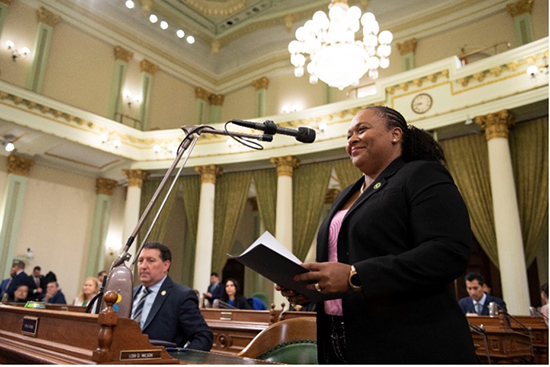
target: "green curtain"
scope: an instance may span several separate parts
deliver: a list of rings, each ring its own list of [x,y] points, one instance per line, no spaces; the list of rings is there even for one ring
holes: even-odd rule
[[[460,137],[439,142],[445,151],[448,168],[452,175],[465,201],[469,211],[472,228],[472,232],[489,258],[495,266],[499,267],[497,246],[494,221],[491,187],[490,182],[487,143],[484,134]]]
[[[276,224],[276,219],[277,173],[276,169],[268,169],[264,170],[253,171],[253,178],[255,184],[259,215],[262,222],[266,230],[275,236]]]
[[[333,165],[333,162],[323,162],[301,166],[293,172],[293,252],[302,262],[306,257],[313,240],[318,229],[327,190]]]
[[[152,229],[147,241],[155,241],[162,242],[164,239],[173,205],[177,194],[178,183],[176,183],[166,202],[164,207],[161,213]],[[161,205],[172,182],[173,178],[169,178],[157,199],[156,203],[154,204],[150,213],[144,222],[138,236],[139,242],[137,245],[136,250],[139,248]],[[161,182],[161,179],[151,179],[143,182],[141,193],[140,212],[140,216],[142,215],[154,194]]]
[[[540,247],[545,240],[548,232],[548,189],[548,117],[538,119],[517,125],[511,130],[509,140],[516,187],[526,262],[528,268],[536,257]]]
[[[182,188],[183,196],[188,228],[191,231],[192,237],[196,239],[197,233],[198,223],[198,219],[200,202],[201,180],[200,175],[193,175],[191,176],[184,176],[180,178]]]
[[[354,183],[359,179],[362,175],[361,171],[356,167],[353,164],[349,158],[345,158],[347,159],[339,160],[334,162],[334,168],[340,184],[340,189],[342,190]]]
[[[227,254],[230,250],[233,244],[236,232],[239,226],[245,206],[250,186],[252,176],[252,172],[246,172],[228,173],[223,175],[216,180],[216,189],[215,198],[214,229],[212,263],[212,270],[221,274],[225,263],[227,259]]]

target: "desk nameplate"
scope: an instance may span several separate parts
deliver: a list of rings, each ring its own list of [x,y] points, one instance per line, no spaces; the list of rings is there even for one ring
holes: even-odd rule
[[[160,348],[155,350],[146,350],[124,351],[120,351],[120,355],[119,359],[120,361],[137,360],[152,360],[161,358],[161,352]]]
[[[38,325],[39,318],[38,317],[28,316],[24,316],[21,331],[22,334],[25,335],[36,337],[36,336]]]

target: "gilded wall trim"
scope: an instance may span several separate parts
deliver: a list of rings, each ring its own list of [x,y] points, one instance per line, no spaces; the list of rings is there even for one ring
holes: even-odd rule
[[[222,175],[223,174],[223,170],[220,166],[214,165],[205,165],[203,166],[197,166],[195,167],[195,171],[199,172],[201,176],[201,181],[203,184],[206,183],[210,183],[214,184],[216,183],[216,179],[217,177]]]
[[[124,169],[123,172],[128,178],[128,187],[137,187],[141,188],[144,180],[148,179],[150,174],[147,171],[139,169],[133,170],[128,170]]]
[[[134,53],[125,49],[120,46],[116,46],[114,50],[115,52],[115,60],[121,60],[127,63],[128,63],[132,60]]]
[[[257,91],[263,89],[267,89],[269,85],[269,79],[266,77],[264,76],[260,78],[252,81],[252,85],[256,90]]]
[[[186,4],[190,6],[197,11],[207,16],[226,17],[236,13],[241,10],[245,8],[246,4],[246,0],[226,0],[222,2],[218,1],[206,0],[183,0]]]
[[[220,94],[211,94],[209,97],[209,102],[211,105],[218,106],[222,106],[224,101],[224,95]]]
[[[516,2],[508,4],[507,5],[506,7],[509,14],[513,17],[515,17],[521,15],[525,13],[531,13],[532,8],[534,3],[534,0],[520,0]]]
[[[109,179],[103,178],[97,178],[96,183],[96,192],[98,195],[101,194],[112,196],[113,192],[117,185],[117,181]]]
[[[293,170],[299,166],[300,160],[296,157],[288,155],[290,156],[278,157],[269,158],[271,163],[276,164],[277,168],[277,176],[288,176],[292,178]]]
[[[327,190],[324,203],[327,204],[333,204],[336,198],[340,193],[340,190],[338,189],[332,188],[334,189],[329,189]]]
[[[43,23],[52,27],[53,28],[61,19],[61,17],[48,10],[41,6],[38,10],[38,21],[39,23]]]
[[[207,101],[211,94],[211,93],[200,87],[196,87],[195,90],[195,96],[197,99],[201,99]]]
[[[414,38],[401,43],[397,43],[397,46],[401,56],[409,53],[414,53],[416,50],[417,44],[417,40]]]
[[[145,72],[150,74],[153,75],[157,72],[159,68],[158,65],[152,63],[145,59],[143,59],[140,63],[140,68],[141,72]]]
[[[487,142],[488,141],[494,138],[508,138],[510,129],[514,126],[515,122],[515,117],[511,111],[507,110],[500,110],[502,111],[481,116],[477,116],[474,118],[474,122],[479,125],[485,132]]]
[[[8,158],[8,173],[26,177],[30,176],[29,175],[30,169],[34,164],[35,162],[33,158],[12,154]]]

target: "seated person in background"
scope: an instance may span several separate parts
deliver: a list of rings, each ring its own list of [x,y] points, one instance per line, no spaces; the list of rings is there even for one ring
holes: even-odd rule
[[[67,304],[66,300],[64,295],[59,288],[58,283],[55,281],[47,283],[46,292],[44,302],[52,304]]]
[[[251,307],[248,303],[246,298],[240,294],[240,289],[239,284],[234,278],[229,278],[226,282],[225,286],[225,290],[221,298],[221,302],[222,301],[237,309],[251,309]]]
[[[28,298],[28,293],[29,287],[26,285],[20,285],[16,290],[14,293],[14,302],[26,302]]]
[[[224,290],[224,285],[220,282],[218,273],[212,271],[210,281],[211,282],[209,286],[208,287],[207,291],[204,295],[205,299],[212,305],[214,300],[219,299],[221,298]]]
[[[99,272],[97,276],[97,279],[100,285],[102,284],[104,278],[107,274],[108,273],[104,270],[103,270]]]
[[[466,286],[469,296],[459,300],[459,305],[464,313],[466,314],[489,315],[489,311],[488,306],[490,302],[495,302],[503,309],[507,311],[505,302],[501,299],[488,294],[483,291],[484,278],[480,274],[472,272],[466,275],[465,280]]]
[[[171,250],[165,245],[158,242],[146,242],[138,256],[137,269],[141,285],[134,287],[134,299],[131,317],[140,325],[144,334],[148,335],[149,339],[160,340],[174,343],[179,347],[186,347],[197,350],[209,351],[213,343],[213,335],[199,310],[196,293],[188,287],[173,282],[168,273],[171,263]]]
[[[87,306],[95,295],[99,292],[99,282],[97,278],[93,277],[87,277],[83,285],[82,290],[76,299],[74,300],[73,305],[80,306]]]
[[[546,283],[541,286],[541,297],[543,300],[543,305],[541,308],[541,313],[547,325],[549,324],[549,315],[548,294],[548,283]]]

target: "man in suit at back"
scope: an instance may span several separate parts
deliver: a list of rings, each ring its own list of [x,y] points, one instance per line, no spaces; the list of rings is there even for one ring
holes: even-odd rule
[[[498,304],[503,309],[507,311],[505,302],[501,299],[484,292],[483,288],[484,282],[484,278],[480,274],[472,272],[472,273],[467,274],[465,278],[466,286],[469,296],[459,300],[459,305],[464,313],[467,314],[489,315],[489,303],[494,302]]]
[[[25,267],[25,263],[20,260],[14,260],[10,273],[11,277],[12,277],[8,284],[6,292],[8,295],[10,301],[12,302],[16,299],[14,294],[17,289],[20,285],[25,285],[30,287],[30,284],[28,276],[24,271]]]
[[[210,351],[213,341],[213,335],[198,308],[198,299],[196,293],[188,287],[173,282],[168,274],[171,263],[171,251],[166,245],[156,242],[146,242],[138,258],[138,273],[141,285],[134,287],[134,299],[131,317],[141,326],[143,333],[148,335],[149,339],[166,341],[174,343],[179,347],[187,347],[191,349]]]
[[[33,273],[29,277],[31,288],[29,288],[29,298],[36,300],[42,300],[44,296],[45,286],[44,282],[45,280],[43,275],[41,275],[41,267],[36,265],[33,269]]]
[[[211,284],[208,287],[207,292],[203,294],[208,301],[209,302],[211,306],[212,305],[214,300],[219,299],[222,297],[225,288],[224,284],[220,282],[219,276],[217,272],[213,272],[212,271],[210,280]]]

